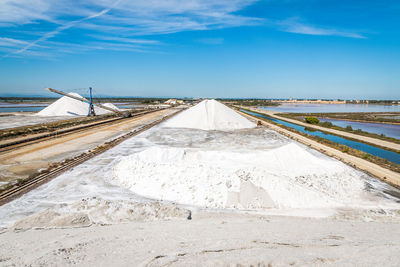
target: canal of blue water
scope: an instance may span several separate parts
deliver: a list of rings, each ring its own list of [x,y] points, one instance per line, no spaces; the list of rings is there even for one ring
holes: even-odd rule
[[[367,132],[379,134],[383,134],[389,137],[400,139],[400,125],[390,124],[379,123],[365,122],[358,122],[354,121],[340,120],[324,118],[319,118],[322,122],[326,121],[338,126],[345,128],[345,127],[350,126],[354,129],[360,129]]]
[[[5,112],[37,112],[46,107],[44,106],[19,106],[5,107],[1,107],[0,105],[0,113]]]
[[[343,145],[365,152],[374,156],[380,157],[397,164],[400,164],[400,154],[395,152],[390,151],[370,145],[363,143],[351,140],[345,138],[315,130],[310,130],[306,127],[291,123],[271,117],[264,115],[248,111],[241,109],[242,112],[259,117],[264,118],[282,125],[292,128],[296,130],[310,135],[315,136],[321,137]]]

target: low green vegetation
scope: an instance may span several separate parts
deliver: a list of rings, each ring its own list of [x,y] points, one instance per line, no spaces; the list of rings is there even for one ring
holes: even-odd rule
[[[319,122],[320,127],[321,126],[327,127],[331,127],[334,125],[330,122]]]
[[[312,116],[320,118],[324,118],[344,120],[367,122],[396,123],[400,123],[400,112],[357,112],[353,113],[284,113],[291,117],[299,117]]]
[[[252,106],[256,106],[260,107],[265,106],[279,106],[280,104],[269,99],[216,99],[224,103],[229,105],[233,105],[248,106],[248,107]]]
[[[306,118],[305,116],[305,121],[310,124],[318,124],[320,122],[318,118],[316,117],[311,116],[307,116]]]
[[[310,127],[305,127],[305,130],[308,131],[313,132],[318,131],[314,128]]]

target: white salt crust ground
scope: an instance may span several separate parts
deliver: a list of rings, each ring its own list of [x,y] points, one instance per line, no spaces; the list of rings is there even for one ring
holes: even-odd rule
[[[0,116],[0,130],[2,129],[6,129],[24,126],[39,124],[44,123],[55,122],[55,121],[71,119],[71,117],[69,116],[52,116],[50,117],[38,116],[30,114],[15,114],[17,115],[4,116]]]
[[[43,229],[23,231],[8,231],[0,235],[0,265],[9,266],[154,266],[269,266],[388,266],[396,267],[400,265],[400,237],[399,224],[376,222],[365,222],[273,216],[258,216],[247,214],[206,213],[195,215],[192,220],[171,220],[121,223],[104,227],[99,225],[89,227],[54,229]]]
[[[64,96],[59,99],[53,103],[36,114],[38,116],[82,116],[88,114],[89,104],[66,96]],[[95,106],[95,114],[99,115],[111,112],[99,107]],[[118,110],[118,108],[111,103],[106,103],[105,106]],[[71,95],[78,97],[83,97],[76,93],[68,93]]]

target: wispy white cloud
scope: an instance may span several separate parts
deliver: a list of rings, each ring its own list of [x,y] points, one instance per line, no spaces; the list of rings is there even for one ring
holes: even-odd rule
[[[44,43],[58,34],[71,28],[80,28],[92,33],[92,38],[102,41],[122,43],[149,45],[157,44],[157,41],[138,38],[131,38],[131,36],[140,36],[160,34],[166,34],[184,31],[203,30],[230,27],[260,23],[262,19],[240,16],[234,13],[259,0],[138,0],[134,1],[122,0],[92,0],[70,1],[34,0],[2,0],[0,4],[0,27],[13,27],[17,28],[22,25],[45,22],[52,23],[56,26],[54,30],[46,32],[37,39],[30,42],[14,51],[15,54],[22,54],[31,49],[40,43]]]
[[[24,52],[33,46],[35,46],[37,43],[42,42],[46,40],[55,36],[62,31],[72,27],[84,21],[96,18],[101,16],[105,14],[110,11],[110,10],[121,2],[121,0],[117,0],[119,1],[116,1],[111,5],[109,7],[105,8],[99,12],[95,13],[83,18],[76,20],[71,21],[62,25],[58,27],[54,30],[45,34],[38,39],[35,40],[29,43],[25,46],[17,51],[13,52],[13,54],[19,54]]]
[[[282,31],[300,34],[311,35],[334,36],[339,36],[352,38],[365,39],[365,36],[358,33],[352,32],[342,31],[335,29],[321,27],[304,24],[299,22],[297,18],[292,18],[285,20],[276,23],[280,26]]]
[[[82,27],[94,30],[105,31],[112,31],[117,29],[126,35],[143,35],[164,34],[192,30],[202,30],[255,24],[261,22],[260,18],[245,17],[234,14],[234,13],[259,0],[216,0],[212,1],[208,0],[155,0],[149,1],[139,0],[137,1],[124,1],[115,8],[96,22],[81,24]],[[106,4],[109,0],[100,1],[100,5]],[[89,0],[92,2],[98,2]]]
[[[51,5],[51,1],[41,0],[2,0],[0,3],[0,26],[12,26],[30,23],[32,23],[39,20],[52,21],[52,17],[46,14]]]
[[[21,46],[29,44],[29,42],[21,40],[13,39],[15,38],[0,37],[0,46],[6,46],[10,47]]]
[[[93,50],[110,49],[108,50],[127,49],[138,52],[146,52],[150,51],[162,43],[156,40],[156,35],[175,33],[185,31],[200,31],[247,25],[260,25],[268,21],[269,26],[281,31],[301,34],[327,36],[338,36],[354,38],[365,38],[365,36],[359,33],[303,23],[299,18],[292,18],[281,21],[274,21],[263,18],[239,15],[239,11],[261,0],[74,0],[66,1],[44,0],[0,0],[0,29],[7,29],[14,34],[7,36],[3,35],[0,41],[0,50],[10,55],[47,54],[82,52]],[[69,44],[64,43],[72,29],[80,30],[79,45],[73,43]],[[224,40],[219,38],[197,40],[201,42],[211,44],[222,44]],[[61,34],[65,34],[64,38],[54,38]]]
[[[15,51],[15,49],[20,49],[25,46],[29,44],[29,42],[28,41],[16,39],[14,38],[0,37],[0,51],[5,53],[6,55]],[[38,46],[37,44],[37,48],[45,48],[42,46]]]
[[[92,37],[101,40],[118,42],[122,43],[141,44],[160,44],[160,41],[156,40],[144,39],[138,39],[118,37],[112,36],[94,35],[89,35]]]

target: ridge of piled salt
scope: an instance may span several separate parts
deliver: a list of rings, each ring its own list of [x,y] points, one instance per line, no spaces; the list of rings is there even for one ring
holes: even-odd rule
[[[121,185],[140,195],[151,198],[204,207],[219,208],[235,207],[240,208],[281,208],[285,209],[312,208],[336,208],[346,206],[367,206],[371,204],[370,200],[363,197],[364,182],[356,171],[340,162],[315,156],[293,142],[284,146],[267,151],[248,152],[216,151],[208,151],[186,148],[168,148],[156,146],[122,158],[114,168],[114,179]],[[248,206],[248,201],[243,202],[243,198],[255,200]]]
[[[164,127],[177,128],[189,128],[205,130],[230,130],[252,128],[256,126],[256,125],[230,108],[215,100],[205,100],[181,113],[165,122],[162,126]]]
[[[36,114],[38,116],[80,116],[88,114],[89,104],[66,96],[64,96],[59,99],[53,103]],[[110,111],[103,109],[99,107],[95,106],[95,114],[99,115],[111,112]],[[118,108],[111,103],[106,103],[105,106],[118,110]],[[70,95],[78,97],[83,97],[76,93],[68,93]]]

